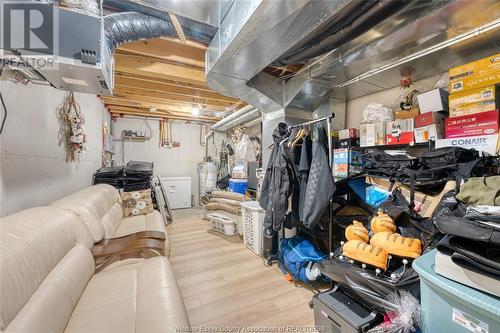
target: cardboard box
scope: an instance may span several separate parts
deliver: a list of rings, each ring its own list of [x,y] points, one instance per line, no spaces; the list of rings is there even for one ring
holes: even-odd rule
[[[435,140],[440,139],[444,138],[444,128],[443,123],[439,123],[441,124],[433,124],[417,128],[414,129],[415,144],[416,143],[424,143],[430,141],[428,140],[437,141]]]
[[[493,110],[500,108],[500,104],[493,100],[484,101],[462,105],[454,108],[454,110],[449,112],[449,117],[456,117],[476,114]]]
[[[335,181],[337,181],[362,172],[362,154],[359,149],[342,148],[338,149],[334,149],[333,154],[333,166],[332,171]]]
[[[439,139],[436,141],[435,148],[448,147],[461,147],[470,149],[474,149],[485,152],[491,155],[495,155],[498,151],[498,142],[499,134],[493,134],[491,135],[475,136],[459,138],[453,138]]]
[[[410,144],[414,144],[414,123],[413,119],[407,119],[405,120],[396,120],[392,122],[388,122],[386,126],[386,141],[387,145]]]
[[[465,104],[475,103],[489,101],[498,99],[498,85],[493,85],[485,87],[469,90],[471,91],[465,91],[458,93],[453,94],[449,96],[449,108],[451,112],[455,108]]]
[[[453,138],[484,135],[488,135],[498,133],[499,127],[499,110],[494,110],[492,111],[484,112],[471,115],[450,118],[446,118],[445,123],[445,130],[446,138]]]
[[[348,129],[344,129],[339,131],[339,139],[341,140],[353,138],[357,138],[359,137],[359,133],[357,129],[355,128],[350,128]]]
[[[348,139],[338,140],[338,147],[335,148],[345,148],[360,147],[360,139],[358,138],[352,138]]]
[[[420,113],[420,111],[418,107],[414,108],[409,109],[411,110],[405,111],[399,111],[395,112],[394,117],[396,119],[410,119],[415,117],[419,115]]]
[[[487,86],[500,82],[500,54],[496,54],[491,56],[472,62],[449,69],[449,80],[450,78],[449,89],[450,93],[454,93]]]
[[[387,144],[385,142],[386,122],[374,122],[376,123],[372,123],[366,124],[366,133],[365,146],[374,146],[383,145]]]
[[[450,117],[455,117],[494,110],[500,108],[499,88],[498,84],[489,86],[459,93],[453,94],[449,96],[449,109]]]
[[[442,124],[444,123],[445,115],[442,113],[433,112],[429,112],[427,113],[421,114],[415,117],[414,120],[414,125],[416,128],[421,127],[427,126],[435,124]]]
[[[448,111],[448,99],[449,93],[443,89],[437,88],[417,95],[417,97],[419,108],[421,114],[428,112]]]

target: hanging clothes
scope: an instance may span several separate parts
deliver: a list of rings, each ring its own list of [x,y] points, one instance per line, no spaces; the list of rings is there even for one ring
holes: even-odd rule
[[[304,206],[306,190],[312,158],[312,140],[309,134],[304,139],[302,144],[299,163],[298,170],[299,185],[300,189],[298,204],[298,216],[300,221],[303,221],[304,216],[303,212],[304,210]]]
[[[229,156],[234,154],[232,147],[228,144],[224,138],[222,141],[220,155],[220,164],[218,176],[218,179],[216,183],[217,188],[222,189],[220,190],[226,189],[229,185],[229,181],[231,177],[229,170],[228,162]]]
[[[273,138],[274,144],[268,164],[262,186],[261,196],[259,201],[260,205],[266,212],[264,220],[264,229],[271,228],[275,230],[280,230],[288,209],[288,200],[293,192],[298,190],[297,172],[287,145],[287,141],[289,133],[288,126],[284,123],[279,123],[273,133]]]
[[[336,187],[330,170],[327,137],[323,126],[316,126],[316,139],[313,143],[312,148],[312,160],[308,177],[304,201],[302,221],[305,226],[312,229],[317,225],[326,209],[334,192]]]

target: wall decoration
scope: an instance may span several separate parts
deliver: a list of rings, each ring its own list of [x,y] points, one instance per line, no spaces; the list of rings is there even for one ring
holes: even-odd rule
[[[73,162],[79,159],[79,155],[85,148],[86,137],[84,133],[84,129],[85,119],[80,107],[75,98],[73,92],[69,92],[62,104],[57,110],[57,116],[59,123],[59,146],[64,144],[66,155],[66,162]]]

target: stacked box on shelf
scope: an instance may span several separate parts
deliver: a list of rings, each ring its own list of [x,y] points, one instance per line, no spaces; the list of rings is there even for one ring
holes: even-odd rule
[[[451,94],[459,93],[473,89],[494,85],[500,82],[500,54],[496,54],[482,59],[449,69],[449,90]]]
[[[410,144],[414,143],[414,119],[399,119],[394,121],[387,123],[386,128],[386,141],[387,145]]]
[[[438,140],[436,147],[449,146],[458,146],[478,149],[494,155],[498,152],[498,137],[499,115],[498,111],[500,107],[499,98],[500,68],[500,53],[476,61],[449,69],[450,80],[449,113],[450,117],[445,119],[445,133],[446,139]]]
[[[380,121],[382,122],[364,123],[360,124],[360,143],[361,147],[386,145],[385,136],[386,122]]]
[[[414,128],[415,142],[418,143],[422,143],[427,142],[430,140],[435,141],[438,139],[444,138],[444,123],[445,115],[441,113],[435,112],[429,112],[418,115],[414,118],[414,122],[415,130]]]
[[[351,175],[357,174],[362,172],[362,163],[361,152],[359,148],[359,140],[358,136],[359,132],[356,128],[351,128],[339,131],[339,143],[333,151],[333,162],[332,173],[335,180],[336,181],[349,177]]]
[[[434,141],[444,137],[444,115],[448,110],[448,92],[439,88],[433,89],[418,95],[417,97],[419,104],[420,114],[414,117],[414,135],[416,143],[424,143],[430,140]]]

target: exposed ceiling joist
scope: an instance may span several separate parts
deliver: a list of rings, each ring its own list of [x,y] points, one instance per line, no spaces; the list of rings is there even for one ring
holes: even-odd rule
[[[129,107],[117,107],[114,106],[109,108],[109,112],[113,115],[134,115],[146,117],[151,117],[172,119],[183,120],[199,121],[208,122],[216,122],[219,120],[215,117],[203,116],[194,116],[187,114],[182,114],[164,111],[165,110],[157,110],[152,112],[148,109]]]
[[[185,105],[181,104],[174,105],[172,104],[160,103],[154,100],[148,99],[131,99],[112,97],[105,97],[101,97],[104,104],[108,107],[118,106],[133,107],[138,107],[150,109],[151,108],[183,113],[190,114],[192,110],[190,106]],[[217,110],[203,109],[204,112],[220,113],[221,112]]]
[[[141,75],[156,78],[201,85],[206,85],[205,76],[205,70],[186,67],[152,59],[136,56],[119,54],[115,54],[115,66],[116,70],[122,72],[133,75]]]
[[[147,90],[153,92],[174,94],[189,97],[205,98],[207,99],[225,101],[232,103],[237,103],[235,99],[221,95],[213,91],[204,90],[183,86],[173,85],[160,81],[139,79],[130,77],[124,77],[118,76],[115,80],[115,86],[119,89],[140,89],[143,91]]]
[[[139,89],[135,88],[117,87],[114,91],[114,96],[132,99],[140,98],[138,99],[147,98],[153,99],[161,103],[172,104],[181,103],[186,104],[193,104],[216,108],[219,109],[224,109],[233,105],[233,102],[223,101],[211,99],[192,97],[161,92],[157,92]]]
[[[132,54],[154,58],[160,60],[168,61],[195,67],[204,68],[205,60],[205,49],[197,48],[194,47],[185,43],[179,43],[169,39],[160,38],[156,39],[152,39],[134,42],[123,45],[118,48],[117,52],[123,54]]]

